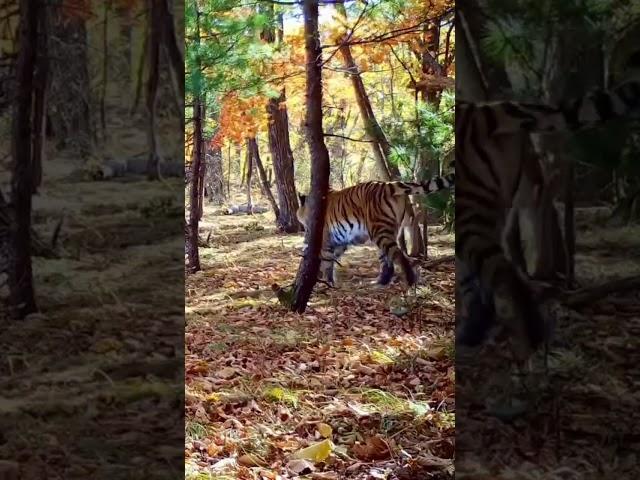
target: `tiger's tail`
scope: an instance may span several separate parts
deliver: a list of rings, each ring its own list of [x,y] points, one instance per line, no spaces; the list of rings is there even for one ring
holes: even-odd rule
[[[427,195],[442,190],[454,187],[455,183],[455,173],[451,173],[443,176],[435,176],[421,183],[400,182],[399,185],[402,190],[401,194],[408,195]]]

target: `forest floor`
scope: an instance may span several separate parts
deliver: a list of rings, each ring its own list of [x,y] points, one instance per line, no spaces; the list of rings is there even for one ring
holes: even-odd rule
[[[429,269],[421,268],[420,286],[403,300],[403,286],[396,282],[387,287],[374,286],[378,265],[375,249],[369,246],[352,248],[337,267],[338,285],[333,290],[318,284],[306,313],[300,315],[289,312],[276,300],[271,284],[287,285],[293,281],[300,259],[303,235],[277,235],[271,213],[225,216],[208,207],[201,225],[201,235],[209,244],[200,250],[203,270],[186,278],[186,479],[395,479],[452,478],[454,447],[454,261],[443,261]],[[430,234],[430,260],[453,255],[453,235]]]
[[[640,293],[637,289],[608,296],[568,311],[570,319],[560,318],[548,357],[549,373],[545,375],[539,357],[536,362],[528,396],[532,406],[523,417],[506,422],[483,413],[483,407],[495,392],[492,377],[506,365],[504,351],[488,346],[472,356],[472,362],[457,361],[457,417],[460,427],[457,433],[456,472],[461,478],[478,480],[501,479],[638,479],[638,452],[640,448],[640,312]],[[576,279],[580,287],[592,287],[612,280],[640,275],[640,226],[614,228],[606,226],[604,219],[596,210],[577,210]]]
[[[40,239],[48,243],[60,219],[64,218],[56,248],[57,258],[33,258],[36,299],[41,312],[18,322],[0,318],[0,458],[13,464],[0,463],[0,478],[15,478],[9,470],[19,467],[21,479],[177,478],[182,475],[183,455],[182,442],[183,342],[183,179],[149,182],[140,176],[102,182],[88,181],[75,173],[83,163],[76,158],[54,157],[47,161],[43,186],[34,198],[33,226]]]

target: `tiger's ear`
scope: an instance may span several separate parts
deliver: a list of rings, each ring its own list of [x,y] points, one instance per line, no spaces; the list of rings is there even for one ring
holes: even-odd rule
[[[302,194],[298,194],[301,208],[303,206],[304,206],[306,201],[307,195]]]

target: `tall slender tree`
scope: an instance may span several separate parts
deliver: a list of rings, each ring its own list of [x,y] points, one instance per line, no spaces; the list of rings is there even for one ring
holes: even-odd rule
[[[322,103],[322,51],[320,45],[318,25],[318,0],[305,0],[303,5],[306,61],[306,113],[307,135],[312,165],[311,174],[311,191],[309,199],[310,217],[307,235],[308,246],[297,273],[293,291],[292,310],[301,313],[305,311],[319,272],[321,251],[323,238],[324,222],[327,206],[327,195],[329,187],[330,167],[328,151],[324,141]]]
[[[34,86],[34,73],[36,65],[39,42],[38,26],[41,8],[44,8],[40,0],[20,0],[20,19],[19,50],[16,68],[17,87],[13,117],[11,149],[14,162],[11,189],[11,201],[14,212],[11,233],[12,264],[9,269],[10,303],[12,314],[17,318],[23,318],[29,314],[37,311],[33,281],[31,254],[31,220],[33,181],[33,120],[32,115]]]
[[[289,134],[289,120],[286,102],[287,98],[284,86],[280,90],[280,95],[276,98],[270,98],[267,105],[267,111],[269,118],[268,136],[271,155],[275,174],[279,205],[278,214],[276,218],[276,224],[283,231],[290,233],[299,231],[301,227],[296,217],[296,212],[299,207],[294,178],[294,163]],[[281,43],[283,34],[282,15],[275,16],[273,3],[269,2],[264,6],[264,10],[271,21],[267,25],[263,30],[261,37],[266,42],[276,44]],[[278,28],[278,35],[276,35],[276,24]]]

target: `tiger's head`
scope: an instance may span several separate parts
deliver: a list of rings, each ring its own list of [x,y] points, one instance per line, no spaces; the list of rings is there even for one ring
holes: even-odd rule
[[[298,194],[299,200],[299,207],[296,213],[297,220],[303,225],[306,231],[307,227],[308,206],[306,201],[308,196],[303,194]]]

